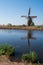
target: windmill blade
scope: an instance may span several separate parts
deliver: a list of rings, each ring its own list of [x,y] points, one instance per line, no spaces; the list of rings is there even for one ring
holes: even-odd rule
[[[37,16],[29,16],[32,18],[37,18]]]
[[[28,17],[26,16],[20,16],[26,18]]]
[[[30,15],[31,9],[32,8],[29,8],[28,17]]]
[[[30,38],[36,40],[36,37],[32,37]]]

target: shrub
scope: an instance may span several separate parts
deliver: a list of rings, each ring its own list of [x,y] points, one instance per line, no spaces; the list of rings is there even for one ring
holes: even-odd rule
[[[22,57],[22,61],[28,60],[28,55],[30,54],[23,54]]]
[[[8,23],[7,26],[12,26],[12,24],[10,23]]]
[[[22,57],[22,61],[26,61],[24,60],[28,61],[31,61],[32,62],[36,61],[37,56],[35,52],[31,51],[33,52],[31,52],[28,54],[23,54]]]
[[[36,61],[37,56],[35,52],[34,53],[33,51],[29,53],[29,58],[32,62]]]
[[[13,55],[15,50],[15,48],[10,45],[6,44],[2,44],[4,45],[0,45],[0,55]]]
[[[31,22],[30,26],[35,26],[34,22]]]

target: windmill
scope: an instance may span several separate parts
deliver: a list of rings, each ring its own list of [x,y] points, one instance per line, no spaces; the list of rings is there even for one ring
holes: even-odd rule
[[[28,26],[30,26],[32,22],[32,18],[36,18],[38,16],[30,16],[31,10],[31,8],[29,8],[28,16],[20,16],[26,18],[28,20],[28,24],[27,22]]]

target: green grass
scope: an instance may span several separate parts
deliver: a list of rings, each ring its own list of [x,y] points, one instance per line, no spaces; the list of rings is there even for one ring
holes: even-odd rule
[[[8,44],[4,44],[0,45],[0,55],[13,55],[15,51],[15,48],[12,46]]]
[[[22,57],[22,61],[28,61],[35,62],[37,58],[37,56],[35,52],[32,51],[28,54],[23,54]]]

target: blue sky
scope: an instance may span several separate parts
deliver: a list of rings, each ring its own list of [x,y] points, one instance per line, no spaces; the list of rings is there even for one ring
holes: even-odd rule
[[[28,12],[30,6],[31,8],[31,15],[36,15],[38,17],[34,19],[33,18],[33,23],[34,21],[35,25],[43,25],[43,0],[0,0],[0,24],[6,24],[10,23],[14,25],[19,25],[26,24],[27,26],[27,19],[23,18],[21,18],[21,15],[28,15]]]

